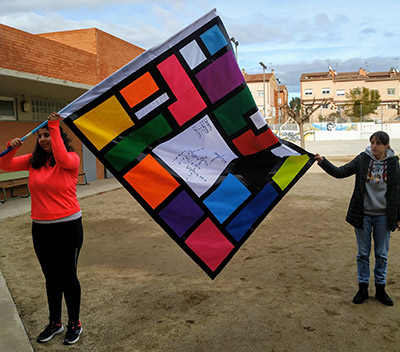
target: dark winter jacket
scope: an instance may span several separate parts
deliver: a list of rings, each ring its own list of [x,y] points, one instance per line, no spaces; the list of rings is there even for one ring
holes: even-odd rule
[[[364,212],[364,197],[366,190],[365,186],[370,158],[364,151],[350,162],[340,167],[336,167],[325,158],[319,165],[330,175],[336,178],[345,178],[355,174],[355,187],[350,202],[346,218],[346,221],[356,228],[362,228]],[[395,231],[400,220],[400,174],[399,159],[396,155],[387,159],[387,190],[386,194],[387,208],[388,226],[391,231]]]

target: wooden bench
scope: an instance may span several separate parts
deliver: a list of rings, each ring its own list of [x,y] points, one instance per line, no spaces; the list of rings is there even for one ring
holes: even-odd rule
[[[7,196],[7,190],[10,190],[10,194],[12,198],[29,197],[30,193],[28,185],[28,181],[29,173],[28,171],[18,171],[14,172],[9,172],[0,174],[0,187],[3,193],[3,198],[0,203],[3,203],[9,199]],[[14,191],[19,188],[26,188],[26,193],[19,195],[14,195]]]
[[[89,184],[87,180],[87,177],[85,172],[81,172],[83,173],[80,173],[79,172],[78,177],[83,176],[83,185],[87,185]],[[82,184],[81,182],[80,184]]]

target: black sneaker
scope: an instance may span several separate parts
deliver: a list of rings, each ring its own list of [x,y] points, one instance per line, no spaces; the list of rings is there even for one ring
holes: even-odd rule
[[[69,322],[68,325],[66,334],[64,340],[64,345],[70,345],[76,343],[79,339],[82,332],[81,322],[79,320],[77,323]]]
[[[51,322],[48,324],[43,332],[41,332],[37,338],[37,342],[42,343],[50,341],[55,335],[61,333],[64,329],[64,328],[61,322],[57,324],[53,321],[49,321]]]

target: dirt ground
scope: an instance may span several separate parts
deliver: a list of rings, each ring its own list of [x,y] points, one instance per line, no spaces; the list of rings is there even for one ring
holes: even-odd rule
[[[353,228],[343,221],[355,179],[335,180],[322,172],[316,165],[300,180],[263,222],[215,280],[210,280],[184,252],[173,242],[124,189],[120,189],[81,199],[84,219],[85,238],[79,264],[79,274],[83,291],[81,314],[83,332],[80,340],[75,346],[62,346],[62,334],[42,346],[34,341],[47,322],[47,309],[43,277],[33,251],[30,232],[31,224],[29,216],[25,215],[1,221],[0,248],[0,265],[35,351],[163,351],[201,352],[220,351],[319,351],[399,351],[400,337],[400,233],[393,234],[389,256],[388,291],[396,303],[392,308],[384,306],[373,298],[361,305],[353,305],[352,298],[357,291],[356,272],[356,247]],[[335,164],[342,164],[345,159],[331,158]]]

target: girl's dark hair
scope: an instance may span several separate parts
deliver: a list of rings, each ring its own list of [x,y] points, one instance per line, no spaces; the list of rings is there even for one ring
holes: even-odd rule
[[[390,139],[389,135],[386,132],[382,131],[377,131],[372,134],[369,140],[371,141],[374,136],[377,140],[378,140],[384,145],[389,145]]]
[[[49,166],[54,167],[56,163],[53,154],[49,156],[39,144],[37,139],[35,147],[31,157],[30,162],[32,166],[34,169],[38,169],[47,163],[48,159],[49,161]],[[70,144],[72,141],[68,136],[66,132],[65,133],[60,125],[60,131],[61,137],[68,152],[73,151],[74,151],[73,147]],[[46,123],[46,125],[42,127],[48,130],[48,126]]]

